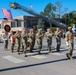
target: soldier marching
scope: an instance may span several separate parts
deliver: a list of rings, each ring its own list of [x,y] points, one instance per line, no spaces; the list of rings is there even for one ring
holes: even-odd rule
[[[20,47],[21,39],[21,35],[19,30],[17,30],[15,36],[16,43],[18,55],[20,54]]]
[[[9,35],[11,47],[11,51],[13,54],[14,50],[15,42],[15,37],[13,32],[12,30],[10,35]]]
[[[66,40],[68,47],[68,52],[66,54],[67,57],[72,60],[73,58],[72,57],[74,44],[74,35],[72,31],[72,27],[68,27],[68,31],[66,33]]]
[[[46,39],[47,38],[48,50],[50,52],[51,52],[52,40],[53,34],[51,30],[49,29],[48,28],[46,33],[45,34]]]
[[[55,34],[57,46],[56,47],[57,52],[60,52],[61,40],[61,30],[58,28],[56,28]]]
[[[22,47],[24,55],[24,57],[27,57],[26,53],[27,45],[27,40],[28,42],[27,38],[28,40],[28,35],[26,31],[26,29],[22,30],[21,36],[22,46]]]
[[[50,52],[52,52],[52,42],[53,34],[55,36],[57,45],[56,48],[57,52],[62,52],[60,51],[61,41],[61,37],[62,33],[60,29],[60,28],[57,27],[55,33],[52,33],[52,30],[50,28],[46,30],[48,31],[44,33],[43,34],[42,29],[38,29],[38,32],[35,34],[33,30],[34,29],[30,29],[29,33],[28,34],[26,29],[23,29],[21,33],[20,32],[18,29],[17,31],[14,35],[12,30],[11,33],[10,38],[11,42],[10,40],[11,46],[11,51],[13,54],[14,48],[15,43],[17,47],[18,56],[20,53],[20,47],[22,46],[23,53],[24,57],[27,57],[27,53],[26,55],[28,46],[30,49],[29,51],[31,52],[35,52],[33,51],[35,43],[35,39],[36,39],[38,46],[38,54],[42,54],[41,53],[43,42],[43,38],[46,37],[47,39],[47,44],[49,53]],[[72,31],[72,28],[70,27],[68,27],[68,31],[66,33],[66,37],[65,35],[66,41],[68,44],[68,53],[67,51],[66,55],[69,59],[73,59],[72,56],[73,52],[74,40],[74,35]],[[4,50],[7,50],[8,48],[8,35],[5,31],[5,33],[3,37],[5,39],[7,40],[4,40]]]
[[[5,30],[3,37],[4,43],[4,50],[8,50],[8,37],[9,39],[8,34]]]
[[[37,42],[38,46],[38,54],[41,54],[42,47],[42,43],[43,39],[42,41],[44,34],[43,36],[42,29],[38,29],[38,31],[36,35]]]
[[[35,35],[33,29],[31,29],[29,35],[28,33],[30,45],[30,52],[33,52],[34,47],[35,43]]]

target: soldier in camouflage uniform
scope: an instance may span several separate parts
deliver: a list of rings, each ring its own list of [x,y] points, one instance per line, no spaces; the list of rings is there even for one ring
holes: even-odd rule
[[[27,41],[28,35],[26,31],[26,29],[24,29],[21,34],[22,47],[24,53],[24,57],[27,57],[26,53],[27,45]]]
[[[42,48],[42,40],[44,35],[43,34],[41,29],[38,29],[38,33],[36,35],[38,47],[38,54],[42,54],[40,52]]]
[[[33,52],[33,50],[35,42],[35,35],[33,29],[31,29],[29,35],[28,33],[30,44],[30,52]]]
[[[53,34],[51,30],[49,29],[48,28],[46,34],[45,32],[45,36],[47,39],[48,47],[48,51],[51,52],[51,48],[52,42],[52,36]]]
[[[73,52],[74,40],[74,35],[72,31],[72,27],[68,27],[68,31],[66,33],[66,39],[68,46],[68,53],[67,51],[66,55],[69,59],[73,59],[72,56]]]
[[[21,35],[19,30],[17,30],[15,36],[16,39],[15,40],[16,42],[18,55],[21,53],[19,53],[20,51],[20,47],[21,39]]]
[[[55,32],[55,34],[57,45],[56,50],[57,48],[57,52],[60,52],[61,40],[61,34],[62,34],[60,29],[58,27]]]
[[[13,31],[11,31],[11,33],[9,37],[10,37],[11,49],[12,54],[13,53],[15,42],[15,37]]]
[[[8,33],[6,31],[3,36],[4,44],[4,50],[8,50]]]

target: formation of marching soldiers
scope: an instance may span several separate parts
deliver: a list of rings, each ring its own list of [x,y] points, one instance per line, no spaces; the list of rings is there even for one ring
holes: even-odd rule
[[[7,32],[5,32],[4,36],[3,34],[4,42],[4,50],[7,50],[8,48],[8,36],[10,38],[11,50],[12,54],[14,51],[14,46],[16,43],[18,55],[20,54],[20,46],[22,46],[24,56],[27,57],[27,55],[26,51],[29,46],[30,48],[30,52],[33,52],[34,47],[35,43],[35,40],[37,40],[38,48],[38,54],[41,54],[42,46],[42,42],[44,37],[48,38],[47,39],[47,44],[49,53],[50,52],[52,52],[51,48],[52,44],[52,40],[53,34],[55,36],[57,45],[56,48],[57,52],[62,52],[60,51],[61,41],[61,37],[62,33],[60,29],[61,28],[56,28],[56,29],[55,33],[52,33],[51,29],[47,29],[47,32],[42,32],[41,28],[40,30],[39,28],[37,33],[36,33],[32,30],[34,29],[30,29],[30,30],[29,34],[26,29],[23,29],[21,33],[18,29],[14,35],[12,30],[9,36]],[[69,59],[74,59],[72,57],[74,42],[73,43],[74,39],[74,35],[72,31],[72,28],[70,27],[68,27],[68,31],[67,31],[65,36],[66,42],[68,49],[68,53],[67,51],[66,55],[68,58]]]

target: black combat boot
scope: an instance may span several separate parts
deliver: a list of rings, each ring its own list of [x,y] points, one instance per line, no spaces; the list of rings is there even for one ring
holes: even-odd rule
[[[73,59],[70,55],[69,53],[66,53],[67,58],[71,60],[73,60]]]

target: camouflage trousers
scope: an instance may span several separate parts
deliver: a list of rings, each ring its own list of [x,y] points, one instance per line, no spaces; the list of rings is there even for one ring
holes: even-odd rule
[[[4,50],[7,50],[8,48],[8,40],[5,40],[4,43]]]
[[[52,40],[53,39],[47,39],[48,49],[49,50],[51,50]]]
[[[14,50],[14,47],[15,43],[12,43],[11,46],[11,52],[15,51]]]
[[[57,38],[56,39],[57,44],[56,48],[57,52],[60,51],[61,41],[61,39]]]
[[[26,53],[27,44],[24,42],[22,42],[22,46],[23,52],[25,55]]]
[[[32,52],[35,44],[36,43],[32,42],[30,44],[30,52]]]
[[[20,42],[16,42],[17,50],[19,53],[20,51]]]
[[[73,51],[74,43],[68,42],[68,52],[70,55],[71,57],[73,53]]]
[[[40,52],[42,48],[42,40],[38,40],[37,42],[38,46],[38,51]]]

